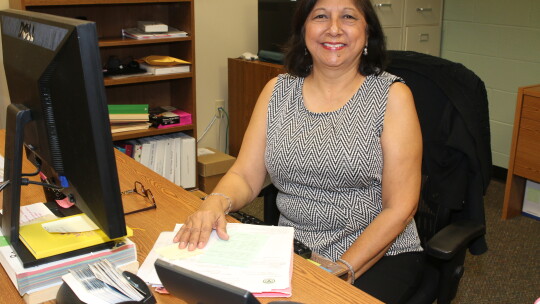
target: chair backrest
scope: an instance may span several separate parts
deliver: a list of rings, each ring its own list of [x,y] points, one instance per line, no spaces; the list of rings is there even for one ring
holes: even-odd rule
[[[437,57],[409,51],[389,51],[391,60],[387,71],[402,78],[412,91],[421,127],[423,140],[423,151],[422,172],[424,177],[420,203],[415,219],[420,233],[424,241],[450,222],[461,219],[471,219],[484,224],[483,196],[489,182],[491,170],[491,156],[488,103],[484,84],[478,76],[462,65]],[[474,245],[478,254],[488,249],[482,237]]]

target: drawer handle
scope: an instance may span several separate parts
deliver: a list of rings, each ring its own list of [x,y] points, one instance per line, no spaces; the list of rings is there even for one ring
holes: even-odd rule
[[[429,34],[427,33],[422,33],[424,34],[419,34],[419,38],[420,36],[419,40],[420,42],[424,42],[429,41]]]
[[[375,5],[375,6],[379,8],[386,7],[390,8],[392,5],[391,3],[379,3]]]
[[[431,12],[432,10],[432,8],[416,8],[416,11],[419,12]]]

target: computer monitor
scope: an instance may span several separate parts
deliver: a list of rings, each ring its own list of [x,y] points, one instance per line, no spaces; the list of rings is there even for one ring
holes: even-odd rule
[[[29,172],[21,172],[23,145],[26,149],[27,158],[36,165],[38,171],[42,171],[58,186],[63,188],[63,193],[68,196],[75,206],[91,218],[111,239],[126,236],[126,228],[108,115],[102,68],[95,23],[87,21],[27,11],[8,9],[0,12],[3,59],[11,103],[6,112],[6,142],[4,180],[9,182],[3,192],[2,232],[14,248],[19,248],[19,224],[20,188],[24,183],[22,176],[33,174]]]

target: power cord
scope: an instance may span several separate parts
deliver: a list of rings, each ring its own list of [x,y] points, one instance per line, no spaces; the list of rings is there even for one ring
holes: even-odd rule
[[[51,184],[39,182],[32,181],[26,178],[21,178],[21,185],[25,185],[25,186],[30,184],[34,185],[38,185],[49,188],[61,191],[65,188],[61,187]],[[10,182],[8,179],[7,181],[1,182],[0,185],[0,193]]]
[[[203,132],[201,136],[197,141],[197,143],[204,139],[204,138],[207,134],[216,121],[217,119],[221,119],[222,118],[222,114],[220,113],[223,113],[226,118],[226,129],[225,148],[225,152],[228,152],[228,142],[229,122],[229,117],[227,112],[223,107],[219,107],[218,110],[218,114],[214,115],[212,119]],[[221,136],[221,132],[219,132],[219,136]]]

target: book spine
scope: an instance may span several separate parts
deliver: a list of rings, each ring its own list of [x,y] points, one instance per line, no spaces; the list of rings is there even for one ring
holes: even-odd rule
[[[127,104],[123,105],[119,104],[109,104],[108,107],[109,114],[147,114],[148,112],[148,104]]]

